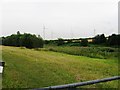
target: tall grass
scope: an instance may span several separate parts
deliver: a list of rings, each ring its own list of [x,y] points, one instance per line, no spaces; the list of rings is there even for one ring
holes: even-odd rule
[[[105,47],[81,47],[75,46],[77,47],[73,46],[72,47],[68,46],[47,46],[45,47],[49,49],[48,50],[57,52],[61,52],[73,55],[84,56],[90,57],[93,58],[107,59],[110,58],[118,58],[118,49],[117,48]]]

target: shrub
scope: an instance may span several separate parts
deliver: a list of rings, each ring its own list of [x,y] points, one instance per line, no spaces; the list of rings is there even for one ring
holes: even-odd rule
[[[88,46],[88,40],[86,39],[82,39],[81,42],[81,46]]]
[[[64,44],[64,40],[62,38],[58,38],[57,46],[58,45],[59,46]]]

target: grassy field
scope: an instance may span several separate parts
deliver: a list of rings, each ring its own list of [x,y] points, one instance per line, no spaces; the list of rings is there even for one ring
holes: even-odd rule
[[[118,51],[119,53],[118,48],[106,47],[93,46],[95,47],[91,46],[93,47],[87,47],[73,46],[57,46],[53,45],[55,46],[51,45],[47,45],[45,46],[49,51],[60,52],[65,53],[73,55],[82,56],[86,56],[92,58],[108,59],[112,59],[110,58],[114,59],[118,59]]]
[[[118,75],[118,64],[117,60],[107,59],[89,58],[90,57],[80,56],[71,55],[63,53],[49,51],[45,49],[38,51],[40,50],[28,49],[19,47],[15,47],[0,46],[1,47],[2,47],[2,57],[6,64],[4,69],[3,78],[3,88],[37,88],[64,84],[77,82],[81,82],[90,80],[99,79],[105,78]],[[113,82],[109,82],[102,84],[91,85],[82,87],[80,88],[117,88],[118,86],[118,81],[111,81]]]

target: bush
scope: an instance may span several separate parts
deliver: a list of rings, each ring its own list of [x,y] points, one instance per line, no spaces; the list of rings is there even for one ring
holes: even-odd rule
[[[58,45],[59,46],[64,44],[64,40],[62,38],[58,38],[57,46]]]
[[[103,59],[110,58],[114,58],[118,57],[118,49],[117,48],[105,47],[94,47],[96,48],[92,47],[80,47],[76,46],[78,47],[71,46],[73,47],[67,46],[52,46],[54,47],[50,47],[48,50],[50,51],[59,52],[70,54],[72,55],[85,56],[93,58],[98,58],[102,59],[105,58]],[[112,53],[111,51],[112,49]]]
[[[88,46],[88,40],[86,39],[82,39],[81,42],[81,46]]]

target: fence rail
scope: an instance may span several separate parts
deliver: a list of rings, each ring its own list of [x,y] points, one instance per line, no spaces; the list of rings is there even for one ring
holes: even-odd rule
[[[1,61],[0,62],[0,66],[4,66],[3,67],[5,66],[5,62]]]
[[[107,78],[96,80],[89,81],[76,83],[68,84],[63,85],[53,86],[43,88],[37,89],[31,89],[34,90],[50,90],[53,89],[51,90],[60,89],[65,89],[69,88],[67,89],[74,88],[81,86],[89,85],[98,83],[111,81],[115,80],[119,80],[120,78],[120,76],[115,76],[113,77]]]

